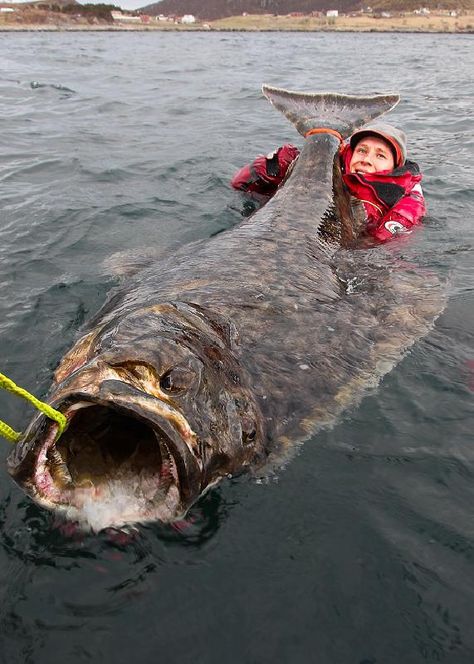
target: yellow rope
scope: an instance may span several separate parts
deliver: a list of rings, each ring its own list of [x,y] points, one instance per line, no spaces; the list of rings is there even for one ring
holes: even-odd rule
[[[33,395],[17,385],[11,380],[0,372],[0,387],[17,395],[23,398],[29,402],[49,418],[55,421],[58,425],[58,430],[57,439],[61,435],[67,427],[67,418],[60,412],[54,409],[48,404],[39,400]],[[10,426],[0,420],[0,435],[4,437],[11,442],[16,443],[22,434],[13,430]]]
[[[21,437],[21,433],[14,430],[8,425],[4,422],[0,420],[0,436],[6,438],[9,442],[16,443],[19,439]]]

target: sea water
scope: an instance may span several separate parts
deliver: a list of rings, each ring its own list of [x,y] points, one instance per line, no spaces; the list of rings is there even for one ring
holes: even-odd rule
[[[262,484],[245,477],[225,482],[203,498],[185,521],[174,527],[152,524],[124,533],[85,534],[65,525],[27,499],[0,464],[0,661],[12,663],[149,662],[216,664],[312,663],[325,664],[471,664],[474,660],[474,536],[473,519],[474,489],[473,398],[474,390],[473,155],[474,39],[473,35],[274,33],[0,33],[0,325],[1,371],[41,397],[46,393],[54,368],[86,319],[96,312],[117,279],[105,266],[113,253],[129,249],[158,248],[165,254],[188,241],[212,236],[240,222],[243,203],[228,185],[233,172],[260,152],[266,153],[285,142],[302,143],[294,128],[261,97],[261,82],[293,89],[347,93],[400,92],[402,101],[389,118],[408,133],[410,155],[422,168],[429,211],[423,232],[410,239],[407,252],[421,255],[425,264],[448,281],[448,305],[433,329],[361,404],[331,429],[308,441],[277,479]],[[21,430],[32,411],[9,394],[0,394],[0,416]]]

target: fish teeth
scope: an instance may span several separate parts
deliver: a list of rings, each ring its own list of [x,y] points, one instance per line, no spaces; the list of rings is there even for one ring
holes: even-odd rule
[[[68,485],[73,483],[72,477],[67,466],[55,445],[53,445],[48,451],[47,455],[50,467],[50,471],[52,476],[55,481]]]

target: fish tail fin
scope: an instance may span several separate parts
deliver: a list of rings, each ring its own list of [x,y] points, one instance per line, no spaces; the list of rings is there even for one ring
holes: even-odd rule
[[[354,131],[374,119],[392,110],[400,100],[400,96],[396,94],[384,94],[369,96],[347,95],[336,93],[309,93],[290,91],[285,89],[262,85],[262,91],[265,97],[294,124],[299,133],[304,136],[311,130],[318,128],[327,128],[339,133],[344,139],[351,135]]]

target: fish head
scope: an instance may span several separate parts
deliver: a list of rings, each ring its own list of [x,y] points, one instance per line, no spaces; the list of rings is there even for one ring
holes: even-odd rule
[[[81,338],[60,364],[48,402],[67,417],[68,427],[58,439],[57,424],[41,415],[35,417],[9,459],[9,471],[18,483],[41,505],[64,513],[67,518],[84,523],[95,530],[132,523],[157,520],[168,522],[180,519],[203,492],[227,475],[240,472],[263,456],[263,419],[236,352],[235,331],[218,317],[210,317],[197,306],[168,304],[140,309],[111,320]]]

